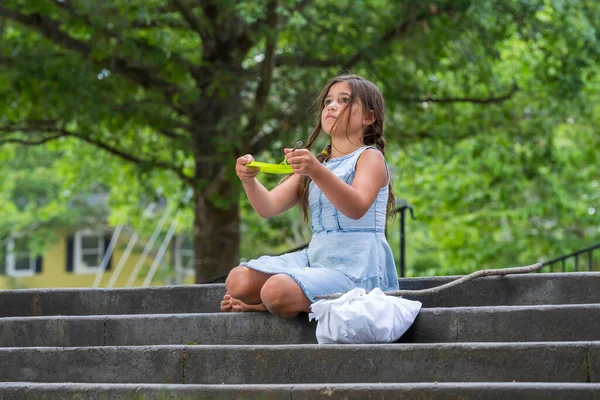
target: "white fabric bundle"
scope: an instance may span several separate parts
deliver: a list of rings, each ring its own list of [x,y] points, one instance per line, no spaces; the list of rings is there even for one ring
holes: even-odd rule
[[[320,344],[335,343],[389,343],[397,341],[410,327],[419,313],[422,304],[418,301],[412,301],[399,297],[387,296],[377,287],[367,294],[364,288],[354,288],[337,299],[329,300],[321,300],[312,304],[308,320],[317,319],[316,337]]]

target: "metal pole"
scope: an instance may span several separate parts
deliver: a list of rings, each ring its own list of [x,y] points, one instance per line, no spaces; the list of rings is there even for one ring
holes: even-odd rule
[[[399,253],[400,261],[400,277],[406,277],[406,240],[405,227],[406,219],[405,214],[407,209],[410,210],[411,217],[415,220],[413,208],[410,204],[408,204],[403,200],[399,200],[396,202],[397,208],[395,210],[396,213],[400,213],[400,255]]]
[[[402,207],[400,211],[401,216],[400,217],[400,273],[401,277],[405,277],[405,272],[406,274],[405,267],[405,215],[406,207]]]

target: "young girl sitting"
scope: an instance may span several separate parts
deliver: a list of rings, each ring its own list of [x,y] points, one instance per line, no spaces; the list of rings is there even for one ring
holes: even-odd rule
[[[253,207],[261,217],[266,218],[277,215],[299,204],[307,221],[309,208],[313,236],[307,249],[278,256],[265,256],[243,263],[231,270],[226,281],[226,293],[221,303],[221,311],[268,311],[286,318],[293,318],[300,312],[309,312],[314,296],[345,292],[359,286],[368,290],[378,287],[385,291],[398,289],[398,280],[393,255],[384,233],[387,216],[394,202],[389,175],[384,157],[384,101],[380,90],[371,82],[355,75],[342,75],[330,81],[319,98],[321,108],[318,121],[306,147],[298,150],[284,149],[285,156],[293,171],[289,178],[270,191],[255,179],[259,169],[244,166],[254,159],[249,154],[236,159],[236,172]],[[322,130],[330,136],[330,143],[317,158],[309,151]]]

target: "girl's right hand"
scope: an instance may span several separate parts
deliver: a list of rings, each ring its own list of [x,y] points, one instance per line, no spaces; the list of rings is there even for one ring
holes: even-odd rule
[[[238,158],[236,162],[236,173],[242,182],[248,182],[253,181],[256,176],[260,170],[259,168],[247,167],[245,165],[255,160],[253,158],[250,154],[247,154]]]

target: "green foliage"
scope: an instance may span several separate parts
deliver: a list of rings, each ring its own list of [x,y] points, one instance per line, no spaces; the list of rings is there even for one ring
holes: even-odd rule
[[[90,196],[98,190],[86,190],[78,185],[65,183],[60,176],[57,166],[59,156],[42,148],[19,147],[11,148],[2,151],[3,161],[0,167],[1,180],[0,184],[2,195],[0,202],[0,257],[4,257],[7,237],[28,237],[29,250],[38,255],[55,240],[57,230],[72,230],[101,223],[108,213],[107,209],[90,201]]]
[[[202,2],[181,2],[183,9],[166,0],[40,2],[33,0],[5,0],[0,8],[3,45],[0,49],[0,143],[46,142],[35,154],[53,159],[50,164],[25,170],[3,168],[1,210],[0,234],[23,229],[34,222],[71,224],[78,218],[65,191],[108,189],[112,224],[128,223],[141,228],[145,220],[138,208],[155,200],[158,187],[171,204],[179,204],[182,231],[192,228],[194,214],[203,208],[178,203],[190,185],[202,194],[197,198],[224,209],[240,199],[233,167],[235,158],[255,147],[257,160],[280,161],[283,147],[307,137],[312,124],[311,105],[322,85],[332,76],[347,69],[371,79],[382,88],[387,101],[386,134],[389,145],[386,155],[393,169],[396,195],[414,205],[419,221],[407,221],[409,274],[456,274],[478,269],[528,263],[552,257],[599,241],[598,126],[600,119],[600,79],[596,68],[600,49],[600,6],[596,1],[534,0],[351,1],[316,0],[301,9],[302,1],[282,0],[273,9],[271,1],[221,1],[214,9],[202,7]],[[307,241],[310,235],[296,210],[266,221],[258,218],[241,195],[241,258],[278,253]],[[18,160],[17,148],[2,146],[0,161]],[[271,40],[277,40],[273,70],[264,67]],[[390,227],[390,243],[396,253],[399,242],[396,225]],[[267,186],[274,186],[280,177],[263,176]],[[268,23],[275,12],[277,24]]]

